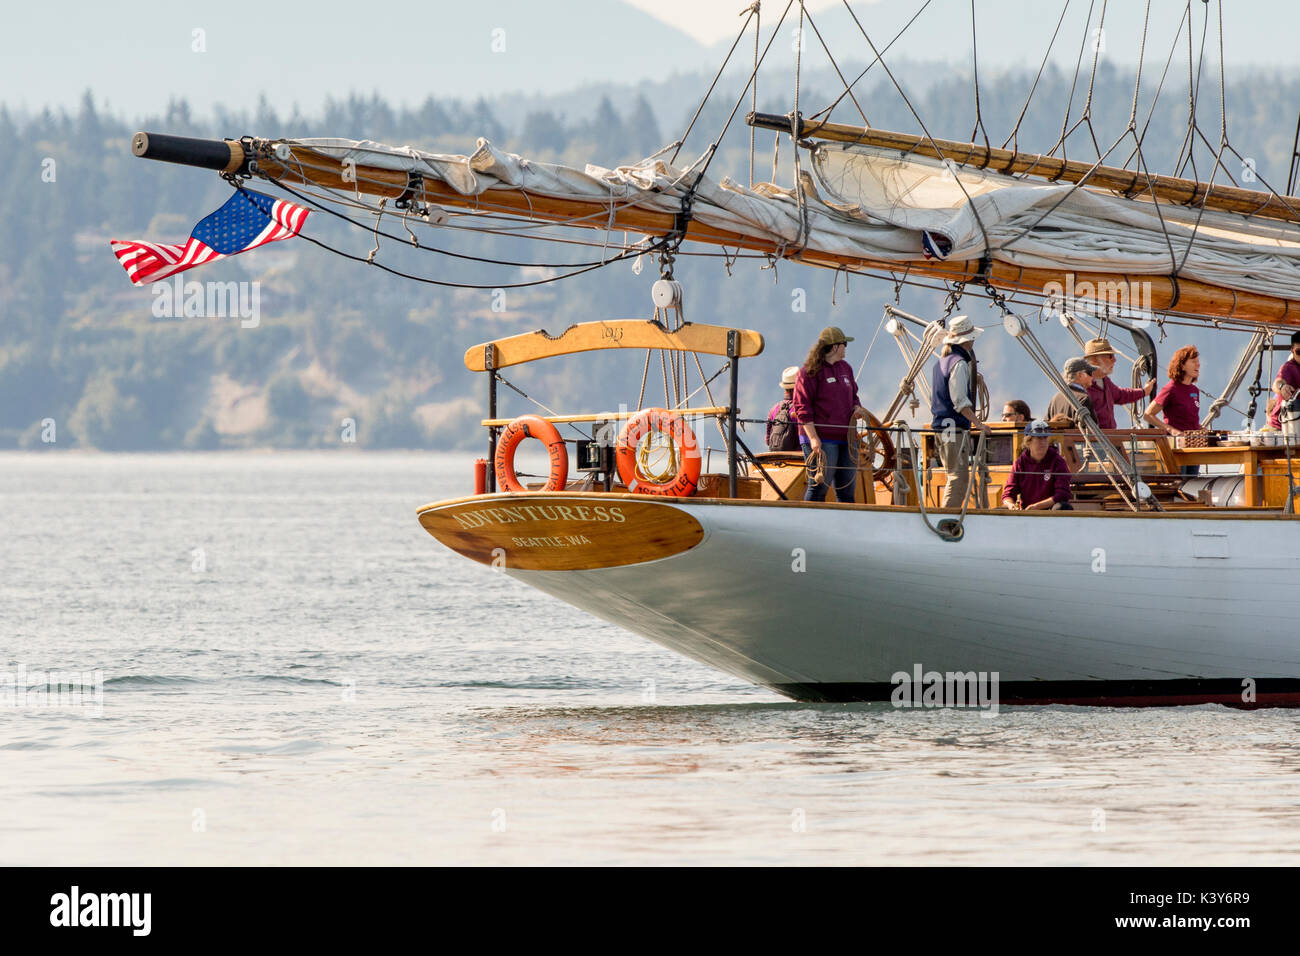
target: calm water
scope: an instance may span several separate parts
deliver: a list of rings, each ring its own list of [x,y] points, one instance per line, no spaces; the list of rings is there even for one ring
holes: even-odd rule
[[[885,705],[797,705],[694,664],[451,554],[418,527],[416,506],[469,489],[471,456],[329,453],[158,456],[0,455],[0,671],[103,671],[103,716],[27,706],[0,710],[0,864],[855,863],[1274,864],[1295,862],[1300,845],[1300,714],[1282,711],[1239,712],[1216,707],[1122,710],[1059,707],[1003,710],[995,720],[960,712],[896,711]]]

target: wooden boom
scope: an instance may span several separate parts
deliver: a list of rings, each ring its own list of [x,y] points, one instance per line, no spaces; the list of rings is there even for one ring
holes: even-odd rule
[[[1280,297],[1240,291],[1178,276],[1084,272],[1024,267],[994,260],[982,274],[980,260],[917,260],[902,262],[844,255],[810,249],[783,250],[771,239],[732,232],[692,220],[687,225],[684,238],[704,243],[767,253],[815,266],[898,273],[955,281],[980,281],[1002,290],[1041,296],[1058,289],[1075,298],[1142,303],[1145,309],[1213,320],[1220,319],[1284,329],[1300,329],[1300,304]],[[480,195],[464,196],[445,183],[429,177],[415,193],[421,201],[442,206],[514,215],[526,220],[547,221],[604,231],[609,228],[661,237],[672,232],[676,224],[674,215],[616,202],[567,199],[510,188],[493,188]],[[227,168],[250,170],[271,181],[319,186],[350,193],[360,186],[367,195],[394,198],[409,196],[406,172],[359,164],[348,169],[356,177],[345,180],[342,164],[303,145],[262,140],[256,142],[241,164],[232,161]],[[152,155],[150,145],[180,139],[147,133],[135,155],[185,163],[172,149],[166,157]],[[214,149],[207,163],[192,162],[187,164],[212,167],[219,155]],[[229,140],[217,144],[239,149],[243,144]],[[278,160],[271,150],[278,149],[286,155]]]

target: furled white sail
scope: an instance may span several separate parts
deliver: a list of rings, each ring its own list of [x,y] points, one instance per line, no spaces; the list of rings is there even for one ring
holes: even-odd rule
[[[1300,224],[1127,198],[1066,184],[1023,179],[870,147],[820,143],[813,151],[814,179],[805,172],[803,214],[796,192],[765,183],[749,189],[729,179],[702,179],[694,192],[693,217],[707,225],[766,240],[785,253],[805,248],[836,255],[908,264],[923,258],[922,231],[941,234],[953,242],[950,259],[979,259],[987,249],[993,259],[1015,265],[1081,272],[1177,275],[1230,289],[1300,300]],[[491,190],[518,189],[533,194],[674,213],[695,176],[694,167],[676,167],[656,158],[612,169],[589,164],[584,170],[534,161],[500,150],[482,138],[470,156],[440,154],[364,141],[324,138],[292,141],[337,163],[421,173],[467,196],[482,196]]]
[[[985,248],[985,234],[994,259],[1023,266],[1090,272],[1166,275],[1174,273],[1224,287],[1294,299],[1300,292],[1300,224],[1209,209],[1124,198],[1108,192],[1009,176],[872,147],[819,144],[814,151],[814,167],[820,187],[848,214],[870,223],[885,223],[916,234],[922,229],[941,233],[953,242],[952,259],[979,257]]]

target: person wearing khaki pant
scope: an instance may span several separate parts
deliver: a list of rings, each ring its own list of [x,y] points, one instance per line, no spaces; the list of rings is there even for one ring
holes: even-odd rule
[[[954,427],[937,436],[941,462],[947,475],[942,500],[942,507],[959,509],[968,494],[970,474],[970,451],[971,441],[969,429]]]
[[[970,430],[977,427],[986,438],[992,432],[987,424],[979,420],[975,410],[974,338],[984,330],[974,326],[968,316],[955,316],[948,324],[940,358],[932,369],[931,395],[932,427],[936,432],[941,460],[947,475],[942,504],[943,508],[961,509],[969,488],[971,451],[973,445]]]

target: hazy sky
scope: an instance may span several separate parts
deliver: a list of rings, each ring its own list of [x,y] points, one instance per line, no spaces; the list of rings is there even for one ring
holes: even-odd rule
[[[127,118],[155,114],[177,97],[204,113],[219,103],[235,110],[252,109],[263,94],[280,111],[316,112],[327,98],[376,92],[394,103],[416,105],[429,95],[467,99],[524,93],[557,94],[595,85],[665,78],[675,72],[710,73],[719,66],[721,50],[740,28],[746,0],[433,0],[419,5],[417,16],[395,10],[387,17],[367,15],[355,0],[320,0],[272,5],[230,13],[201,0],[134,0],[129,16],[102,0],[61,0],[57,3],[8,3],[0,36],[0,102],[20,110],[76,106],[86,90]],[[1065,0],[976,0],[980,70],[1036,70],[1051,40]],[[1223,2],[1225,53],[1230,77],[1252,66],[1296,67],[1300,4],[1297,0]],[[1136,63],[1143,35],[1144,0],[1118,0],[1107,5],[1104,32],[1096,32],[1102,5],[1073,0],[1050,56],[1062,69],[1073,71],[1083,43],[1100,42],[1102,58],[1127,67]],[[971,50],[971,0],[932,0],[886,60],[945,61],[969,70]],[[831,51],[844,63],[867,62],[871,50],[840,0],[806,0]],[[1151,75],[1157,75],[1176,34],[1178,58],[1185,64],[1187,0],[1152,0],[1146,59]],[[881,48],[926,0],[852,0],[852,11]],[[1206,66],[1217,73],[1218,3],[1191,2],[1196,49],[1207,21]],[[774,75],[791,75],[795,13],[783,26],[765,65]],[[768,35],[786,7],[786,0],[763,0],[762,25]],[[807,39],[803,64],[810,71],[828,66],[817,42]]]
[[[734,39],[743,21],[742,12],[747,11],[749,5],[741,0],[623,0],[628,4],[638,8],[663,21],[671,24],[702,43],[711,44],[724,39]],[[767,22],[776,22],[785,6],[785,0],[766,0],[761,9],[761,16],[773,18]],[[840,6],[843,0],[807,0],[806,8],[814,13],[829,6]],[[856,0],[853,4],[855,10],[882,0]]]

